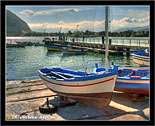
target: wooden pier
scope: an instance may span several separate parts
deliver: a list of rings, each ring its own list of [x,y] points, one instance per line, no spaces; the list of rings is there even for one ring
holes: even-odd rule
[[[49,103],[53,103],[58,104],[59,102],[59,98],[56,94],[52,92],[43,84],[41,80],[35,80],[31,81],[13,82],[8,82],[6,85],[6,119],[7,121],[14,120],[46,120],[59,120],[57,121],[64,120],[100,120],[104,121],[121,120],[139,120],[144,121],[149,120],[150,117],[149,100],[148,98],[144,99],[138,99],[143,101],[134,101],[133,97],[124,93],[118,92],[114,92],[112,96],[112,100],[110,104],[107,108],[100,111],[87,106],[80,103],[76,103],[75,105],[63,107],[59,107],[57,112],[49,114],[41,114],[39,110],[39,106],[45,103],[48,96],[49,100]]]
[[[120,41],[118,37],[118,39],[114,38],[116,39],[110,39],[109,46],[109,52],[116,53],[121,53],[119,54],[126,53],[128,56],[130,52],[134,52],[140,50],[140,49],[143,50],[148,49],[149,51],[149,39],[132,39],[134,38],[128,39],[121,39]],[[89,40],[85,40],[81,41],[77,39],[72,39],[68,40],[54,40],[50,42],[45,42],[45,44],[50,45],[61,46],[65,45],[67,46],[71,46],[73,48],[84,49],[88,49],[89,51],[93,51],[99,53],[104,53],[105,51],[105,42],[97,42],[93,39],[88,41]]]

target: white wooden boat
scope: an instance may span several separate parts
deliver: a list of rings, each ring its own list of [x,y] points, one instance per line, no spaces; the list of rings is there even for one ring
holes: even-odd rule
[[[149,66],[150,64],[150,60],[149,53],[138,51],[140,52],[136,52],[132,54],[132,59],[137,63],[141,65],[145,65]]]
[[[149,69],[138,69],[126,68],[122,68],[124,69],[119,69],[118,71],[118,75],[115,86],[114,90],[117,91],[118,91],[130,94],[136,94],[149,95],[150,83],[150,74]],[[103,73],[105,72],[105,68],[98,68],[98,66],[96,69],[96,73]],[[108,70],[111,71],[111,69]]]
[[[93,107],[97,109],[101,109],[106,107],[108,106],[110,102],[112,97],[112,93],[114,89],[115,83],[117,77],[117,73],[118,67],[116,66],[115,65],[113,70],[112,68],[111,71],[105,71],[105,72],[101,74],[93,73],[79,72],[68,70],[63,69],[59,68],[51,68],[53,69],[44,68],[39,70],[39,75],[43,82],[48,88],[54,92],[55,92],[60,96],[68,97],[73,99],[86,105],[92,106]],[[108,36],[108,7],[106,7],[106,19],[105,23],[106,35],[106,70],[108,69],[108,41],[109,43]]]
[[[117,76],[117,66],[115,66],[115,68],[110,72],[106,72],[102,74],[98,75],[100,74],[90,73],[90,74],[83,72],[77,72],[69,70],[67,70],[59,68],[51,68],[53,69],[44,68],[39,70],[39,75],[43,82],[48,88],[54,92],[56,92],[59,96],[63,96],[71,98],[77,101],[82,103],[93,107],[99,109],[101,109],[108,106],[110,102],[112,97],[112,93],[114,89],[115,83]]]

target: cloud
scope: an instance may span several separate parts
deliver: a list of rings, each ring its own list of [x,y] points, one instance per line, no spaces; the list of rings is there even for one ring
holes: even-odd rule
[[[64,8],[62,9],[54,9],[50,10],[36,11],[35,12],[31,10],[25,10],[21,11],[21,14],[24,14],[28,16],[32,16],[41,15],[47,15],[56,13],[61,12],[66,12],[70,13],[70,14],[79,12],[80,10],[81,9],[71,8]]]
[[[95,21],[97,22],[91,21],[83,21],[70,23],[62,21],[57,22],[59,23],[44,23],[40,24],[42,23],[32,24],[28,24],[31,29],[36,28],[41,28],[43,27],[47,29],[60,29],[61,26],[62,30],[64,29],[69,30],[75,30],[77,29],[77,25],[79,25],[78,28],[80,30],[85,30],[89,29],[93,30],[93,28],[102,28],[103,30],[104,25],[104,21]]]
[[[141,27],[149,25],[149,16],[142,18],[137,18],[139,19],[129,17],[125,17],[119,20],[112,20],[111,23],[111,28],[113,29],[127,27],[125,28],[134,27]]]
[[[75,30],[77,29],[77,25],[79,25],[78,28],[80,30],[85,30],[100,31],[104,30],[105,25],[105,21],[104,20],[102,21],[85,21],[73,22],[69,23],[69,22],[60,21],[57,23],[46,23],[48,22],[44,23],[32,24],[27,24],[29,25],[31,29],[36,28],[54,29],[60,29],[61,26],[63,32],[64,28],[66,31],[69,30]],[[110,27],[111,31],[112,31],[119,28],[128,27],[141,27],[149,25],[149,16],[142,18],[137,18],[139,19],[129,17],[125,17],[119,20],[112,20],[110,24]]]
[[[135,16],[139,18],[145,17],[149,15],[149,11],[141,10],[135,10],[129,9],[127,10],[129,15],[127,16],[135,17]]]
[[[125,16],[138,18],[147,17],[149,14],[149,8],[148,11],[144,10],[134,9],[126,9],[126,10],[122,8],[114,8],[116,9],[111,8],[111,14],[115,16],[116,15],[125,17]]]
[[[35,13],[31,10],[24,10],[20,13],[23,14],[25,14],[29,16],[31,16]]]

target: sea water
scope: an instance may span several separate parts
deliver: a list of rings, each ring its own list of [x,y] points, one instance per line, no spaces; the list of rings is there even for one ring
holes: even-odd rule
[[[17,48],[13,47],[9,48],[6,47],[5,59],[6,67],[5,69],[6,73],[6,79],[7,81],[20,80],[27,80],[38,79],[39,77],[37,71],[39,69],[47,67],[59,67],[72,70],[79,71],[89,72],[89,73],[94,71],[95,67],[95,63],[99,63],[99,67],[105,67],[105,56],[104,54],[100,54],[93,52],[88,52],[87,54],[83,55],[64,55],[63,52],[48,52],[46,47],[42,46],[25,46],[25,48]],[[110,66],[113,61],[116,65],[123,66],[127,65],[136,66],[140,66],[134,62],[131,57],[132,56],[126,57],[126,55],[119,56],[115,55],[113,55],[109,57],[109,64]],[[35,37],[37,38],[23,37],[25,38],[20,37],[20,39],[14,38],[8,38],[17,41],[22,41],[37,42],[41,43],[44,37]]]

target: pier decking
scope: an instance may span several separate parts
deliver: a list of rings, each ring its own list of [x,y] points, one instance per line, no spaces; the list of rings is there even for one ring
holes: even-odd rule
[[[122,53],[127,52],[125,53],[134,52],[141,49],[142,50],[149,49],[149,39],[138,39],[130,38],[132,39],[126,38],[128,39],[121,39],[121,41],[118,37],[118,39],[114,38],[116,39],[110,39],[109,42],[109,52],[113,52]],[[95,41],[94,39],[90,40],[92,39],[87,40],[87,39],[82,41],[78,39],[72,39],[68,40],[54,40],[50,42],[44,42],[47,44],[59,46],[61,46],[65,44],[65,45],[70,46],[73,48],[80,48],[78,49],[84,48],[90,50],[88,51],[92,51],[96,52],[101,53],[105,52],[105,41],[103,42]]]
[[[41,81],[42,80],[35,80],[31,81],[25,81],[17,83],[12,82],[12,84],[10,84],[10,82],[6,84],[6,121],[13,120],[65,120],[104,120],[108,121],[115,120],[149,120],[149,101],[148,99],[141,101],[133,101],[133,97],[129,97],[131,96],[120,92],[114,92],[112,98],[112,100],[109,106],[105,109],[100,111],[84,105],[79,103],[78,103],[73,106],[59,107],[57,112],[56,112],[52,114],[41,114],[38,109],[40,105],[44,104],[46,102],[46,98],[49,97],[49,102],[52,103],[58,103],[59,99],[57,95],[49,90],[46,86],[45,87]]]

